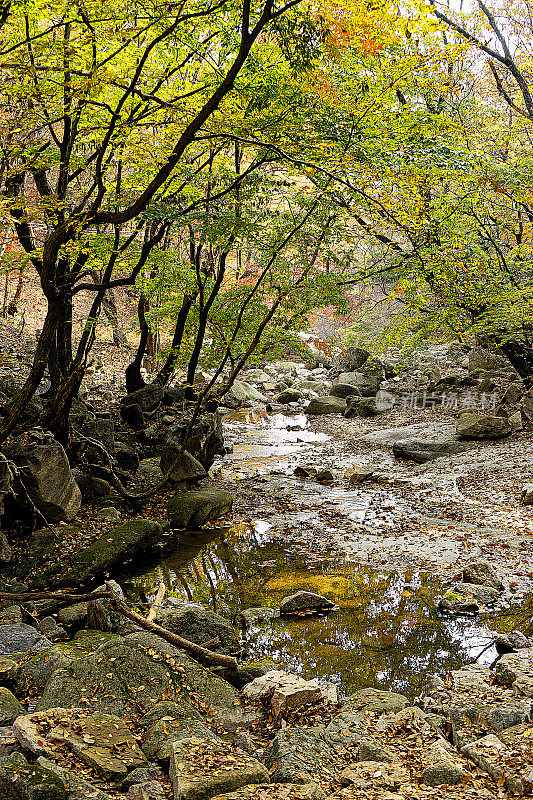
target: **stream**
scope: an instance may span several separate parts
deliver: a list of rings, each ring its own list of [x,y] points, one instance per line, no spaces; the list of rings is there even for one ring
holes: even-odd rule
[[[134,566],[121,579],[129,599],[141,605],[152,601],[162,574],[169,597],[208,605],[240,627],[244,660],[274,662],[277,668],[336,684],[341,698],[361,688],[374,686],[415,696],[423,692],[429,678],[474,662],[489,667],[497,657],[490,630],[510,630],[517,625],[510,598],[505,598],[501,609],[473,616],[442,616],[436,609],[436,599],[444,593],[437,572],[418,568],[385,569],[380,566],[380,548],[393,548],[402,525],[412,525],[418,517],[400,499],[378,487],[344,488],[294,476],[295,465],[348,467],[354,461],[344,442],[334,442],[326,434],[309,432],[305,415],[268,414],[262,409],[228,414],[224,419],[226,441],[232,452],[216,462],[211,471],[214,480],[231,481],[236,485],[236,524],[183,533],[178,544],[152,563]],[[245,626],[240,615],[244,609],[263,607],[277,609],[282,598],[301,589],[324,594],[340,607],[328,615],[286,619],[259,613]]]

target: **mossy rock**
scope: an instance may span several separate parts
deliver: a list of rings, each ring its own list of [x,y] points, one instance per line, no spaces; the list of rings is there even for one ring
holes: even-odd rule
[[[82,584],[104,573],[117,564],[121,564],[158,543],[162,536],[162,529],[158,522],[148,519],[134,519],[120,525],[99,537],[96,541],[74,556],[73,563],[70,567],[60,564],[50,567],[35,584],[40,586],[52,583],[56,585],[77,585]]]
[[[66,800],[67,792],[62,781],[49,770],[36,765],[7,763],[0,766],[0,795],[3,800]]]
[[[27,712],[25,710],[21,704],[8,688],[0,687],[0,726],[4,726],[12,724],[16,717]]]
[[[176,493],[169,501],[167,508],[170,523],[170,527],[192,529],[201,527],[211,520],[217,519],[231,511],[233,499],[229,493],[218,489],[207,488],[196,491]]]

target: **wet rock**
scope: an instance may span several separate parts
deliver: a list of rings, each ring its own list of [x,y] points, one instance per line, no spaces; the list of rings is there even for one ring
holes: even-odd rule
[[[457,421],[456,426],[456,430],[458,435],[466,439],[485,440],[497,439],[508,435],[513,431],[509,420],[502,417],[492,416],[479,412],[468,412],[461,415]]]
[[[251,626],[263,623],[279,616],[278,612],[274,609],[266,607],[251,607],[240,612],[240,617],[244,624],[248,626]]]
[[[24,763],[13,763],[5,762],[0,765],[0,795],[3,800],[66,800],[67,792],[63,783],[54,773],[37,765]]]
[[[470,776],[462,763],[443,743],[435,742],[429,748],[424,759],[426,763],[422,776],[423,783],[430,786],[453,785],[463,782],[469,778]]]
[[[408,698],[398,693],[390,692],[373,688],[367,688],[356,692],[345,700],[342,705],[343,710],[347,711],[352,710],[356,711],[363,710],[380,714],[390,712],[396,712],[400,711],[409,705]]]
[[[355,346],[351,346],[342,351],[339,355],[335,357],[332,364],[335,369],[339,369],[342,372],[352,372],[357,370],[363,366],[366,363],[370,356],[370,352],[368,350]]]
[[[523,696],[533,698],[533,648],[526,648],[514,653],[510,653],[502,656],[497,662],[495,666],[495,679],[498,684],[509,687],[513,687],[515,693]]]
[[[504,590],[504,585],[494,569],[490,564],[484,561],[474,561],[464,567],[463,572],[463,582],[466,584],[471,584],[490,587],[500,592]]]
[[[525,636],[521,631],[514,630],[509,634],[501,633],[497,633],[495,637],[495,643],[499,654],[514,652],[521,649],[533,647],[533,641]]]
[[[81,507],[81,493],[72,474],[66,454],[61,444],[55,440],[53,436],[37,428],[28,432],[24,439],[20,438],[4,448],[5,455],[19,467],[25,489],[36,507],[51,521],[72,521]]]
[[[162,608],[157,615],[157,620],[162,627],[198,645],[205,646],[218,652],[230,654],[239,653],[241,649],[239,635],[228,620],[209,609],[199,605],[185,602]],[[207,646],[214,640],[218,640],[210,648]]]
[[[168,502],[167,510],[169,518],[170,528],[186,528],[191,529],[201,527],[211,520],[220,518],[232,510],[233,498],[228,492],[213,488],[206,488],[195,491],[176,493]]]
[[[330,396],[312,398],[305,410],[305,413],[311,415],[322,415],[339,413],[343,414],[346,408],[346,401],[341,398]]]
[[[355,764],[341,771],[339,777],[339,781],[342,786],[352,786],[358,789],[373,789],[377,788],[386,789],[397,789],[403,784],[409,782],[410,778],[410,774],[408,769],[397,763],[393,764],[385,764],[381,762],[371,761],[366,761]]]
[[[34,628],[28,625],[20,623],[0,625],[0,655],[7,655],[17,653],[22,653],[34,650],[42,650],[52,647],[52,642],[41,634]]]
[[[235,381],[233,385],[223,397],[220,404],[232,409],[236,409],[242,406],[255,402],[267,402],[267,398],[249,383],[242,381]]]
[[[170,775],[174,788],[175,797],[181,800],[207,800],[212,797],[245,786],[269,781],[269,774],[260,762],[246,754],[236,754],[229,744],[206,739],[192,738],[173,743],[170,765]]]
[[[359,399],[358,398],[348,397],[344,416],[347,418],[359,417],[368,418],[376,416],[384,412],[382,409],[378,407],[377,400],[373,397]]]
[[[0,726],[10,725],[20,714],[24,714],[25,710],[21,704],[8,688],[0,686]]]
[[[280,604],[280,615],[287,615],[298,614],[304,611],[313,611],[317,613],[321,613],[328,612],[335,609],[336,607],[334,602],[323,596],[311,592],[303,591],[299,591],[294,594],[283,598]]]
[[[451,589],[438,601],[438,609],[442,612],[446,612],[454,614],[471,613],[477,613],[479,610],[479,606],[473,597],[464,596],[458,592]]]
[[[318,473],[317,467],[310,466],[298,465],[294,470],[293,474],[298,477],[309,478],[316,477]]]
[[[288,404],[294,402],[298,402],[302,396],[302,392],[296,389],[286,389],[280,393],[276,399],[276,402],[283,404]]]
[[[288,727],[277,734],[264,751],[262,758],[269,772],[271,778],[274,782],[303,784],[312,781],[314,776],[327,777],[335,776],[338,772],[341,761],[340,756],[330,745],[322,728],[310,728]]]
[[[429,461],[458,453],[470,449],[472,445],[452,439],[429,440],[417,439],[411,439],[409,440],[398,441],[393,444],[393,453],[398,458],[416,462],[417,463],[424,463]]]
[[[84,583],[91,578],[101,575],[118,563],[122,564],[160,542],[162,537],[162,529],[157,521],[140,518],[130,520],[110,530],[74,557],[72,566],[66,569],[60,564],[49,567],[39,581],[39,585],[46,585],[50,582],[54,582],[59,585],[75,585]]]
[[[126,407],[136,405],[144,412],[149,412],[154,410],[163,402],[164,396],[164,390],[162,386],[158,384],[148,384],[140,389],[130,393],[121,399],[121,406]]]
[[[472,597],[478,602],[487,605],[493,604],[497,601],[500,591],[489,586],[470,583],[465,583],[461,582],[454,585],[451,590],[454,594],[459,595],[465,600]]]
[[[162,473],[165,475],[171,470],[170,476],[172,481],[179,483],[184,482],[195,482],[207,476],[207,473],[203,465],[186,450],[181,451],[182,445],[180,440],[171,436],[164,443],[161,449],[160,466]]]

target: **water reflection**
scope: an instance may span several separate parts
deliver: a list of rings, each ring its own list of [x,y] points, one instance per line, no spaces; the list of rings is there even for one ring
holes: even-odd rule
[[[443,591],[434,576],[421,572],[386,573],[335,560],[311,560],[309,556],[285,549],[282,540],[269,532],[268,527],[249,522],[229,528],[217,528],[184,534],[171,554],[159,562],[169,595],[209,605],[238,624],[240,611],[253,606],[278,607],[282,597],[299,589],[306,589],[326,595],[340,605],[340,610],[326,617],[309,617],[293,620],[277,619],[243,630],[242,640],[245,659],[272,659],[280,667],[303,675],[336,682],[343,696],[363,687],[378,686],[415,695],[423,690],[427,680],[433,673],[444,674],[476,659],[481,664],[490,664],[496,656],[494,648],[487,648],[490,638],[485,619],[440,617],[435,608],[435,598]],[[157,586],[160,572],[155,567],[143,574],[129,575],[126,586],[130,599],[150,599]],[[510,619],[506,622],[491,620],[491,628],[510,629],[513,623]]]

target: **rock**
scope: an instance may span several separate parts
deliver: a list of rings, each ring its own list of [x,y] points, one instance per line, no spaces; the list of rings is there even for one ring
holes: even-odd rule
[[[530,423],[533,422],[533,390],[529,389],[523,396],[522,398],[520,407],[523,414]]]
[[[508,772],[506,763],[512,756],[512,752],[495,734],[488,734],[480,739],[462,747],[462,752],[476,764],[479,768],[487,773],[498,784],[501,780],[509,790],[524,794],[522,782]]]
[[[0,625],[5,625],[17,623],[22,623],[22,611],[20,605],[12,605],[0,611]]]
[[[139,465],[139,455],[130,447],[123,442],[117,441],[115,444],[115,456],[120,469],[133,473],[135,473]]]
[[[58,708],[17,718],[13,728],[14,733],[23,748],[34,754],[53,757],[57,740],[68,746],[75,756],[108,781],[122,780],[130,770],[147,764],[147,760],[129,729],[119,717],[99,712],[90,713],[82,709],[71,709]]]
[[[99,498],[109,496],[111,489],[110,485],[107,480],[93,476],[76,468],[71,471],[81,492],[82,502],[89,502]]]
[[[0,564],[6,564],[10,562],[12,557],[12,551],[6,534],[2,531],[0,531]]]
[[[279,616],[278,612],[274,609],[266,607],[251,607],[240,612],[240,618],[245,625],[251,626],[263,623]]]
[[[187,451],[207,470],[212,466],[216,455],[224,453],[224,440],[220,413],[218,411],[211,413],[204,413],[197,419],[189,431],[190,419],[187,415],[169,429],[169,433],[182,444],[187,437],[186,446]]]
[[[528,483],[522,488],[521,497],[520,501],[522,505],[533,505],[533,483]]]
[[[365,418],[368,418],[376,416],[382,413],[382,409],[378,408],[377,402],[374,397],[364,398],[360,399],[356,397],[349,397],[347,400],[347,405],[344,414],[345,418],[352,418],[357,416]]]
[[[294,402],[298,402],[302,396],[302,392],[296,389],[286,389],[280,393],[276,399],[276,402],[283,404],[288,404]]]
[[[341,373],[335,381],[333,385],[348,384],[358,387],[363,395],[367,393],[375,395],[378,390],[383,379],[383,368],[378,368],[377,372],[374,373],[371,371],[365,375],[361,372],[353,371]]]
[[[468,359],[468,369],[470,373],[478,371],[502,371],[507,372],[514,371],[507,359],[502,356],[497,355],[488,350],[479,347],[475,347],[469,352]]]
[[[21,714],[25,714],[25,709],[13,694],[6,688],[0,685],[0,726],[10,725]]]
[[[430,786],[453,785],[463,782],[470,777],[468,772],[456,756],[451,753],[441,742],[435,742],[429,748],[424,758],[427,764],[423,771],[422,778],[423,783]]]
[[[130,787],[125,800],[166,800],[166,795],[163,787],[161,783],[157,781],[151,781],[141,784],[136,784]]]
[[[229,654],[239,653],[241,649],[239,635],[228,620],[205,607],[190,603],[180,603],[179,606],[166,607],[160,610],[157,617],[158,623],[168,630],[198,645],[206,646],[212,639],[220,641],[211,648],[219,652]]]
[[[321,700],[324,695],[324,691],[315,680],[307,681],[300,677],[289,673],[273,670],[255,679],[243,687],[243,694],[250,700],[270,701],[270,705],[274,719],[278,719],[287,711],[294,708]]]
[[[365,364],[370,356],[370,352],[362,348],[356,346],[352,346],[345,349],[337,356],[333,359],[333,367],[340,370],[343,372],[352,372],[357,370]]]
[[[121,399],[121,406],[126,407],[136,405],[144,412],[149,412],[155,409],[163,402],[164,396],[164,390],[162,386],[158,384],[148,384],[140,389],[130,393]]]
[[[236,754],[228,744],[215,742],[209,739],[190,738],[173,743],[169,772],[174,788],[175,800],[206,800],[217,795],[245,786],[269,781],[269,774],[261,763],[247,754]]]
[[[171,528],[185,528],[192,529],[201,527],[211,520],[219,518],[229,513],[232,508],[233,498],[227,491],[211,488],[206,488],[195,491],[177,493],[168,501],[167,510]]]
[[[67,792],[63,783],[53,772],[37,765],[8,763],[0,763],[0,795],[3,800],[66,800]]]
[[[48,639],[36,631],[36,629],[28,625],[21,623],[13,623],[0,626],[0,655],[7,655],[15,653],[22,653],[35,650],[42,650],[52,647],[52,642]]]
[[[514,692],[523,696],[533,698],[533,648],[526,648],[514,653],[504,654],[496,663],[495,668],[495,680],[498,684],[509,687],[513,687]]]
[[[13,473],[5,456],[0,452],[0,519],[4,513],[4,498],[11,492],[13,484]]]
[[[484,604],[489,605],[496,602],[500,593],[500,591],[489,586],[480,585],[471,583],[457,583],[452,587],[451,592],[456,595],[459,595],[463,600],[467,600],[472,597],[478,602]]]
[[[390,712],[396,712],[400,711],[409,705],[408,699],[403,695],[397,693],[385,691],[373,688],[366,688],[356,692],[345,700],[342,705],[343,711],[355,710],[353,711],[364,710],[380,714]]]
[[[45,769],[49,770],[58,777],[66,788],[68,788],[68,800],[109,800],[109,796],[84,779],[80,777],[76,774],[63,768],[46,758],[42,756],[37,759],[37,764]]]
[[[509,435],[512,431],[512,427],[508,420],[502,417],[492,416],[479,412],[463,413],[456,422],[456,430],[458,435],[466,439],[471,439],[488,440],[500,438]]]
[[[222,397],[221,404],[229,408],[235,409],[252,402],[267,402],[268,399],[256,389],[248,383],[243,381],[235,381],[233,385],[226,394]]]
[[[64,628],[57,624],[56,620],[51,616],[47,616],[37,622],[37,627],[40,633],[41,633],[53,642],[62,641],[66,640],[69,638],[67,633]]]
[[[88,655],[77,658],[68,665],[53,672],[46,684],[37,705],[37,710],[44,710],[58,706],[77,707],[83,702],[90,708],[122,716],[127,713],[135,717],[147,712],[164,697],[171,697],[188,711],[190,706],[189,693],[200,695],[207,708],[215,707],[218,724],[232,730],[240,726],[244,727],[257,718],[257,712],[248,712],[237,704],[239,696],[235,688],[212,672],[206,669],[184,653],[155,635],[145,632],[140,632],[121,637],[108,634],[107,641]],[[102,690],[93,694],[86,689],[95,685],[101,686]]]
[[[409,440],[398,441],[393,444],[393,453],[398,458],[421,463],[462,452],[471,448],[471,444],[453,439],[442,439],[433,441],[420,439],[407,439]]]
[[[481,725],[496,732],[500,732],[531,719],[531,700],[517,700],[510,697],[497,704],[483,703],[473,704],[466,701],[456,706],[449,706],[447,712],[448,719],[458,728],[468,729],[471,725]]]
[[[408,769],[399,764],[385,764],[381,762],[367,761],[355,764],[341,771],[338,778],[342,786],[352,786],[358,789],[373,789],[377,788],[388,789],[394,789],[399,788],[402,784],[410,782],[410,774]]]
[[[39,429],[33,429],[25,436],[29,437],[29,444],[21,437],[4,448],[4,453],[19,467],[26,491],[37,508],[51,521],[72,521],[81,507],[81,493],[72,474],[66,454],[61,444],[55,440],[51,434],[44,433]]]
[[[57,615],[59,623],[64,626],[69,626],[76,625],[81,627],[86,622],[88,605],[87,601],[69,606],[67,606],[59,610]]]
[[[323,779],[331,778],[337,775],[341,761],[339,755],[331,746],[323,729],[312,728],[288,727],[279,732],[265,749],[262,758],[269,771],[270,777],[274,782],[303,784],[312,781],[314,776]]]
[[[351,384],[340,383],[336,383],[331,386],[330,391],[330,396],[346,399],[349,397],[360,397],[361,395],[359,388]]]
[[[204,724],[201,717],[192,704],[178,704],[166,701],[156,704],[153,709],[140,720],[140,724],[146,728],[141,746],[143,751],[148,758],[168,765],[174,742],[191,737],[217,739],[213,731]]]
[[[463,582],[467,584],[473,584],[483,586],[490,587],[500,592],[504,590],[504,585],[494,569],[489,563],[482,561],[468,563],[463,570]]]
[[[111,601],[105,598],[101,598],[90,601],[87,605],[87,624],[90,629],[114,633],[127,633],[131,632],[132,623],[124,618],[112,605]],[[111,587],[120,600],[124,600],[124,594],[120,585],[113,580],[107,582]],[[107,587],[103,584],[95,589],[95,591],[105,591]]]
[[[521,411],[519,410],[509,415],[508,419],[511,426],[513,432],[517,432],[523,430],[524,426]]]
[[[146,767],[139,767],[131,771],[123,781],[120,787],[124,790],[128,790],[133,785],[146,783],[152,781],[159,780],[162,776],[161,770],[157,767],[151,766]]]
[[[0,656],[0,686],[12,689],[17,686],[22,670],[21,665],[15,660],[10,659],[4,656]]]
[[[312,398],[311,400],[305,409],[305,413],[309,415],[321,415],[338,413],[343,414],[346,408],[346,401],[341,398],[330,396]]]
[[[374,740],[369,738],[361,738],[358,745],[358,761],[369,761],[391,763],[398,762],[398,757],[390,750]]]
[[[311,592],[303,591],[299,591],[294,594],[283,598],[280,604],[280,615],[287,615],[298,614],[303,611],[313,611],[317,613],[325,613],[333,610],[337,607],[334,602],[323,596]]]
[[[262,800],[325,800],[326,795],[318,783],[312,782],[299,785],[268,783],[270,784],[262,784],[251,787],[244,787],[232,792],[217,796],[216,800],[257,800],[258,797]]]
[[[165,475],[172,469],[170,476],[174,482],[195,482],[207,476],[207,473],[203,465],[186,450],[181,450],[182,445],[180,440],[171,436],[164,443],[161,449],[160,467],[163,474]]]
[[[76,585],[81,584],[108,571],[116,564],[123,564],[161,541],[163,530],[157,521],[141,518],[130,520],[112,529],[100,537],[90,545],[75,555],[72,561],[72,565],[64,571],[61,564],[50,567],[38,581],[39,586],[46,585],[50,580],[58,585]]]

